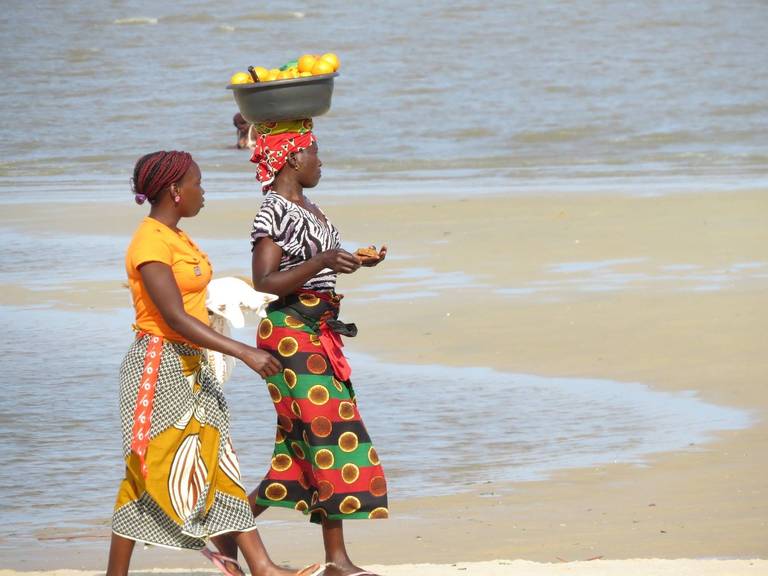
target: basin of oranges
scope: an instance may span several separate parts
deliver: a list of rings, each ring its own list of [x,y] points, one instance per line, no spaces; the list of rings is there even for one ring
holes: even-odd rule
[[[340,64],[338,56],[332,52],[320,55],[306,54],[285,64],[279,68],[249,67],[248,72],[239,72],[233,75],[227,88],[232,90],[236,102],[244,118],[252,123],[313,117],[326,113],[330,108],[334,79],[337,75]]]
[[[302,78],[321,75],[332,74],[338,71],[340,67],[339,57],[334,53],[326,53],[321,55],[305,54],[294,60],[285,64],[279,68],[268,69],[262,66],[250,67],[248,72],[236,72],[230,79],[230,85],[264,82]]]

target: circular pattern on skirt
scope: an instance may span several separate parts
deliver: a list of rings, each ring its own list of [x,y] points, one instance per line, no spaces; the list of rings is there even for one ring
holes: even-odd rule
[[[353,496],[348,496],[344,498],[339,507],[340,512],[344,514],[351,514],[355,512],[360,509],[361,503],[359,499]]]
[[[288,368],[283,369],[283,376],[287,386],[291,389],[293,389],[298,381],[298,377],[295,371]]]
[[[289,433],[293,430],[293,421],[287,416],[279,413],[278,418],[278,427]]]
[[[334,493],[334,487],[332,483],[325,480],[321,480],[318,485],[318,491],[319,501],[325,501],[329,499]]]
[[[267,387],[268,387],[269,394],[272,400],[275,404],[279,403],[282,399],[282,395],[279,389],[276,385],[272,383],[268,383]]]
[[[343,390],[343,386],[341,382],[334,377],[332,375],[332,382],[333,386],[338,390],[336,391],[342,392]]]
[[[263,339],[267,339],[271,336],[273,329],[273,325],[271,321],[267,318],[261,320],[259,325],[258,332],[259,337]]]
[[[306,501],[302,500],[299,500],[293,508],[297,510],[303,512],[307,511],[309,508],[309,506]]]
[[[327,417],[323,416],[318,416],[312,419],[311,426],[311,430],[313,434],[319,437],[325,437],[329,436],[332,431],[332,422]]]
[[[327,369],[327,363],[325,359],[322,355],[318,354],[311,354],[307,360],[307,368],[310,373],[315,374],[323,374]]]
[[[278,472],[282,472],[288,470],[291,466],[293,462],[292,458],[286,454],[278,454],[272,458],[271,467]]]
[[[287,489],[282,483],[275,482],[268,485],[265,491],[265,494],[269,500],[276,501],[282,500],[286,497],[288,493]]]
[[[279,354],[284,357],[290,357],[294,355],[299,350],[299,346],[298,341],[294,338],[290,336],[286,336],[281,339],[278,344],[277,349]]]
[[[307,457],[306,456],[302,447],[296,442],[291,442],[291,448],[297,458],[303,460]]]
[[[299,404],[295,399],[291,403],[291,409],[294,414],[299,418],[301,417],[302,411],[301,413],[301,408]]]
[[[338,412],[340,417],[344,420],[350,420],[354,418],[355,414],[354,406],[351,402],[343,401],[339,403]]]
[[[310,343],[315,346],[319,347],[321,346],[321,342],[318,335],[314,334],[311,334],[309,338]]]
[[[341,472],[342,478],[346,483],[351,484],[357,481],[360,475],[360,471],[357,465],[350,463],[346,463],[342,468]]]
[[[327,403],[330,397],[328,390],[322,385],[314,385],[309,389],[308,393],[308,397],[311,402],[316,405],[321,406]]]
[[[304,326],[303,322],[289,315],[286,315],[284,319],[286,326],[293,328],[300,328]]]
[[[327,449],[320,449],[315,455],[314,459],[317,466],[321,469],[328,469],[332,467],[335,461],[333,453]]]
[[[371,464],[376,465],[380,464],[380,461],[377,453],[374,447],[371,446],[368,451],[368,458]]]
[[[338,440],[338,444],[341,450],[345,452],[352,452],[357,449],[359,443],[357,435],[353,432],[348,431],[341,434]]]
[[[386,482],[385,478],[382,476],[374,476],[369,483],[369,490],[373,496],[379,497],[385,495],[387,491]]]
[[[308,307],[313,307],[317,306],[320,302],[320,298],[312,294],[300,293],[299,295],[299,299],[302,304]]]
[[[368,518],[371,519],[385,519],[389,517],[388,509],[384,507],[378,507],[369,513]]]

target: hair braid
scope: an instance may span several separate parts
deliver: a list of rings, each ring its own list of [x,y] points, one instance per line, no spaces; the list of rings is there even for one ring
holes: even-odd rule
[[[153,204],[159,199],[159,195],[165,188],[181,179],[189,168],[193,160],[189,153],[181,151],[158,151],[143,156],[137,161],[133,171],[132,185],[136,200],[140,204],[147,200]]]

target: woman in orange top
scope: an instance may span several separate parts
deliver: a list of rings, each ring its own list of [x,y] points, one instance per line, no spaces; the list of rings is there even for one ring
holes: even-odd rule
[[[204,204],[200,170],[188,153],[159,151],[142,157],[136,164],[133,180],[137,203],[148,200],[152,208],[137,230],[126,253],[126,268],[135,309],[137,335],[121,366],[120,406],[126,474],[119,488],[113,519],[107,576],[126,576],[135,541],[175,548],[202,550],[225,574],[243,574],[236,562],[206,549],[205,544],[210,537],[216,543],[225,533],[236,541],[254,575],[289,576],[297,573],[279,568],[269,558],[260,539],[241,479],[238,462],[229,437],[229,414],[221,386],[204,359],[201,348],[209,348],[238,358],[264,378],[275,374],[282,368],[272,355],[219,334],[209,327],[205,304],[206,288],[213,271],[205,253],[177,226],[181,218],[196,216]]]

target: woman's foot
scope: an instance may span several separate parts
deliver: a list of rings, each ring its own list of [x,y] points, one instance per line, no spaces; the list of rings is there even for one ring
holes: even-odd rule
[[[319,564],[313,564],[313,565],[300,569],[279,567],[274,565],[258,572],[256,576],[309,576],[314,574],[320,566]]]
[[[379,576],[374,573],[368,571],[353,564],[349,561],[345,562],[331,562],[327,564],[325,570],[321,576]]]
[[[242,568],[234,558],[226,556],[220,553],[204,548],[202,551],[203,555],[207,558],[226,576],[247,576]],[[266,561],[259,571],[257,576],[309,576],[315,573],[320,566],[319,564],[314,564],[302,569],[298,570],[290,568],[282,568]]]
[[[219,571],[227,576],[245,576],[244,572],[238,563],[236,559],[224,555],[218,552],[212,551],[207,548],[202,548],[201,553],[214,564]]]

